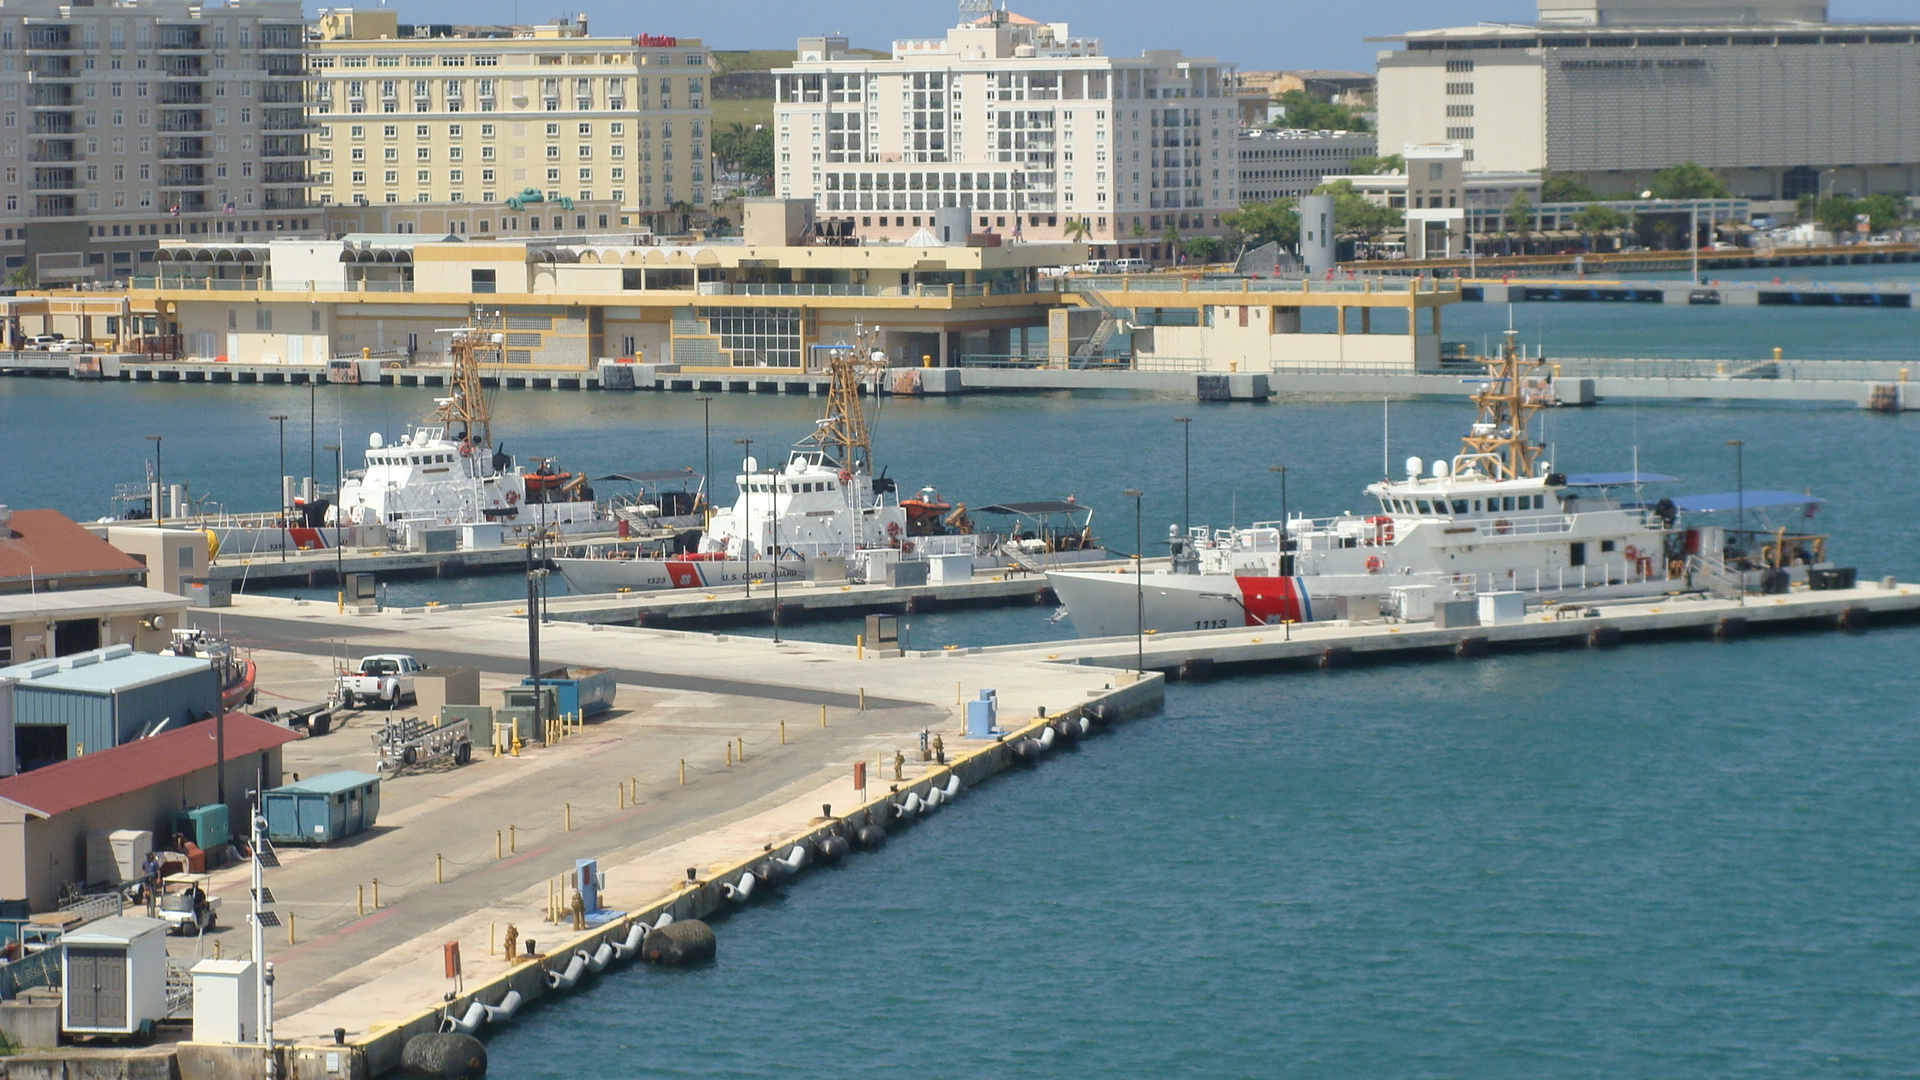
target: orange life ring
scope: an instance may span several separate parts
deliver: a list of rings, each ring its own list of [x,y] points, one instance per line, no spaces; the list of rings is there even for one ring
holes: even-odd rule
[[[519,500],[519,493],[511,490],[506,493],[506,500],[509,506],[515,505]]]
[[[1384,567],[1384,560],[1379,556],[1369,556],[1366,562],[1366,568],[1369,573],[1379,573]]]
[[[851,471],[842,469],[838,475],[839,482],[844,485],[850,482],[852,478]]]
[[[1636,545],[1628,545],[1624,550],[1624,554],[1627,561],[1632,562],[1637,562],[1640,558],[1640,552]]]
[[[459,446],[459,453],[461,457],[471,457],[473,450],[471,443],[466,441],[462,441]]]
[[[902,543],[900,550],[902,555],[911,555],[915,549],[914,544],[910,541]]]
[[[1505,535],[1511,532],[1512,528],[1512,524],[1510,520],[1504,519],[1499,519],[1494,522],[1494,530],[1496,534]]]
[[[1395,539],[1394,520],[1390,517],[1382,514],[1366,518],[1366,522],[1374,527],[1374,536],[1370,543],[1382,546],[1393,543]]]

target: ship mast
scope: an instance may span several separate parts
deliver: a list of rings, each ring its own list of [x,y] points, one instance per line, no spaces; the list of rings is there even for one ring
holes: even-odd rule
[[[1516,331],[1508,330],[1499,356],[1479,358],[1488,370],[1488,381],[1471,397],[1480,413],[1463,441],[1463,456],[1493,463],[1498,481],[1529,478],[1535,475],[1535,458],[1540,448],[1529,440],[1529,427],[1532,416],[1541,406],[1537,400],[1530,400],[1522,386],[1522,378],[1545,365],[1542,359],[1529,359],[1516,347]]]
[[[861,384],[868,378],[884,370],[887,362],[878,347],[880,333],[876,330],[857,331],[855,343],[850,347],[830,350],[827,361],[830,383],[827,416],[820,422],[810,438],[844,470],[851,472],[871,471],[871,439],[860,397]]]
[[[468,325],[453,332],[450,349],[453,366],[447,395],[427,422],[444,425],[449,438],[472,442],[485,449],[491,449],[490,410],[481,382],[480,368],[483,362],[500,364],[504,336],[497,331],[500,324],[497,312],[491,320],[485,312],[472,312]]]

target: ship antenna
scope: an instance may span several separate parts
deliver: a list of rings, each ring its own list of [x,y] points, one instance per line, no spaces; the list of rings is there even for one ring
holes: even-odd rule
[[[1390,397],[1383,396],[1383,457],[1382,476],[1391,480],[1390,451]]]

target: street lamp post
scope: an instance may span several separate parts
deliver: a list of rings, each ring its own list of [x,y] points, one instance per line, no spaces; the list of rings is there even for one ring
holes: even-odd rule
[[[1727,440],[1727,445],[1734,447],[1736,459],[1736,524],[1735,543],[1739,545],[1744,545],[1744,481],[1743,440]],[[1744,606],[1746,574],[1743,562],[1740,572],[1741,591],[1740,602]],[[1739,549],[1743,560],[1745,548],[1741,546]]]
[[[745,479],[741,489],[743,516],[742,528],[747,535],[743,538],[746,555],[745,580],[745,597],[751,599],[751,565],[754,549],[757,545],[757,538],[752,535],[753,530],[750,509],[751,500],[750,493],[754,470],[751,464],[751,438],[736,438],[734,443],[743,447],[743,472]]]
[[[1144,555],[1142,548],[1142,521],[1141,502],[1144,492],[1137,489],[1125,489],[1122,494],[1135,500],[1136,540],[1134,558],[1136,569],[1136,675],[1144,675],[1144,586],[1143,577]]]
[[[338,445],[328,445],[323,448],[335,454],[336,460],[336,486],[333,499],[334,549],[336,553],[337,612],[344,613],[344,591],[343,554],[341,546],[341,528],[343,509],[340,504],[340,492],[343,485],[343,447]]]
[[[309,428],[310,457],[309,478],[317,486],[317,378],[309,374],[308,381],[310,392]]]
[[[287,559],[287,539],[286,518],[287,510],[285,492],[285,470],[284,423],[289,417],[285,414],[273,414],[269,418],[277,423],[279,434],[279,472],[277,479],[279,490],[279,545],[282,563]]]
[[[696,398],[703,406],[703,439],[704,461],[703,488],[703,531],[711,524],[713,483],[711,451],[710,408],[713,397],[705,395]]]
[[[779,589],[780,574],[778,565],[781,554],[781,543],[779,529],[780,511],[778,477],[778,471],[769,469],[769,474],[772,479],[774,495],[772,518],[773,540],[773,553],[771,573],[773,584],[773,642],[779,644],[781,631]]]
[[[1279,465],[1269,467],[1269,472],[1279,474],[1282,516],[1278,542],[1279,558],[1278,572],[1281,577],[1292,577],[1292,568],[1290,532],[1288,523],[1287,476],[1290,467]]]
[[[154,519],[155,528],[162,527],[164,518],[163,501],[165,494],[164,480],[162,470],[161,451],[162,435],[149,435],[145,437],[155,445],[155,482],[151,500],[150,516]]]
[[[1192,417],[1182,416],[1174,420],[1182,425],[1183,437],[1183,513],[1182,526],[1183,534],[1190,534],[1191,529],[1190,484],[1191,438],[1190,440]]]

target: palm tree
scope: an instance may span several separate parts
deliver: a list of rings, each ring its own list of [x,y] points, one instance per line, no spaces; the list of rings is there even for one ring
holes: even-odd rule
[[[690,219],[695,210],[693,205],[684,201],[676,201],[670,205],[670,211],[680,216],[679,232],[686,233],[690,228]]]
[[[1089,221],[1085,218],[1069,218],[1063,228],[1064,237],[1072,242],[1085,243],[1092,231]]]

